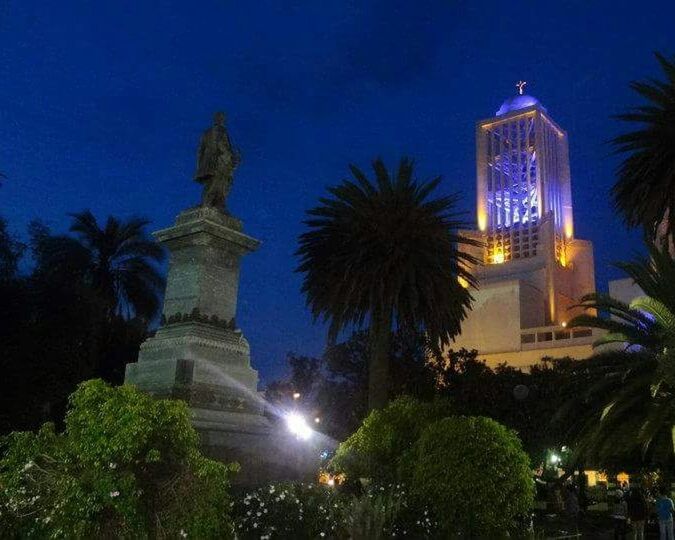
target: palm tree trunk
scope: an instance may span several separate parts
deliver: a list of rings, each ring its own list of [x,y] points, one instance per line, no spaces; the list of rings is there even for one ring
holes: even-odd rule
[[[373,313],[370,330],[370,350],[368,370],[368,411],[384,408],[388,402],[389,380],[389,369],[392,317],[390,308]]]

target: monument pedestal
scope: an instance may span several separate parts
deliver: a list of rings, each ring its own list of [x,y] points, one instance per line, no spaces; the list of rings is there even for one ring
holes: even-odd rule
[[[206,453],[223,461],[239,461],[243,471],[237,479],[243,483],[297,477],[286,454],[297,444],[275,430],[264,415],[265,402],[257,391],[258,373],[251,367],[249,345],[235,321],[240,262],[242,256],[255,250],[260,242],[242,233],[241,221],[214,208],[200,207],[181,212],[173,227],[158,231],[153,236],[170,251],[169,267],[161,328],[141,345],[138,362],[127,365],[125,382],[159,397],[185,400],[190,406],[193,424],[200,433]]]

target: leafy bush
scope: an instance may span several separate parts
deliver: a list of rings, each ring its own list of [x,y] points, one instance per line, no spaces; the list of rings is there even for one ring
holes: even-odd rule
[[[369,486],[361,497],[352,497],[343,501],[341,509],[344,536],[348,538],[377,540],[383,538],[394,538],[405,537],[417,539],[437,538],[438,523],[428,506],[419,504],[411,498],[405,483]]]
[[[386,408],[371,412],[358,430],[339,446],[330,465],[332,470],[343,473],[352,478],[371,478],[380,483],[394,482],[405,475],[400,465],[405,462],[404,456],[411,448],[427,425],[450,414],[452,410],[448,401],[440,400],[430,403],[420,402],[408,396],[403,396],[391,402]]]
[[[56,434],[52,424],[45,424],[38,433],[22,432],[14,433],[3,439],[4,450],[0,464],[0,519],[9,535],[60,538],[92,537],[109,538],[145,538],[172,537],[225,538],[232,535],[228,490],[230,478],[237,466],[221,464],[203,457],[198,448],[198,436],[190,423],[187,405],[179,401],[153,399],[130,386],[114,388],[97,379],[81,384],[71,397],[64,434]]]
[[[498,537],[517,527],[518,519],[526,515],[533,503],[534,489],[528,457],[515,433],[492,419],[481,417],[450,417],[431,424],[424,431],[409,455],[414,494],[420,499],[427,501],[431,504],[447,535],[457,534]]]
[[[270,485],[247,494],[234,505],[236,536],[242,539],[274,539],[301,540],[350,538],[376,540],[383,538],[404,537],[419,539],[433,538],[438,525],[427,508],[419,508],[412,504],[408,492],[403,484],[380,486],[371,486],[357,496],[348,494],[322,485],[285,483]]]
[[[237,537],[244,539],[252,538],[309,539],[335,537],[340,523],[338,498],[334,490],[322,485],[288,483],[288,484],[273,484],[267,487],[258,489],[247,494],[235,504],[235,522]]]

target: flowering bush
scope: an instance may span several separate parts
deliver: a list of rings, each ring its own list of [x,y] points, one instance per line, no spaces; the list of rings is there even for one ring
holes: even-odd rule
[[[405,457],[419,437],[425,427],[431,423],[451,414],[451,406],[448,401],[440,400],[430,403],[420,402],[409,396],[402,396],[393,401],[385,408],[371,412],[358,430],[339,446],[330,466],[333,471],[344,473],[351,478],[370,478],[379,483],[394,482],[406,478],[405,473],[400,467],[408,463]]]
[[[417,539],[436,538],[437,522],[433,517],[429,508],[417,508],[410,500],[407,489],[401,484],[391,484],[387,486],[371,486],[358,495],[343,494],[338,490],[319,485],[305,484],[274,484],[248,493],[234,505],[236,535],[243,539],[347,539],[413,538]]]
[[[0,460],[0,522],[8,536],[50,538],[114,537],[119,538],[168,537],[226,538],[232,535],[228,490],[234,468],[203,457],[198,449],[198,436],[190,424],[188,408],[182,401],[156,400],[129,386],[113,388],[98,380],[84,382],[71,397],[65,432],[58,435],[51,424],[45,424],[38,433],[14,433],[3,440],[3,456]]]
[[[376,486],[369,486],[361,497],[352,497],[342,503],[342,520],[345,537],[358,539],[401,538],[425,539],[437,537],[438,523],[432,514],[430,507],[417,504],[415,500],[410,497],[407,487],[402,483]]]
[[[414,495],[420,500],[429,501],[439,519],[446,535],[450,537],[457,534],[476,537],[502,537],[506,532],[516,530],[518,521],[530,511],[533,502],[534,488],[528,457],[515,433],[492,419],[481,417],[450,417],[431,424],[425,429],[410,455]]]
[[[335,538],[340,522],[338,497],[333,489],[321,485],[288,483],[272,485],[247,493],[235,506],[235,518],[237,536],[244,539],[249,538],[263,539],[270,538],[298,539]]]

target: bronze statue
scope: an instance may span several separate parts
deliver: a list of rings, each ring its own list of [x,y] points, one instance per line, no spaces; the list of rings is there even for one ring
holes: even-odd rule
[[[225,115],[222,111],[214,114],[214,125],[205,131],[201,138],[198,152],[197,169],[193,179],[203,185],[202,197],[200,206],[207,207],[213,207],[223,210],[228,213],[225,204],[233,182],[234,171],[240,162],[240,155],[233,147],[225,127]]]

